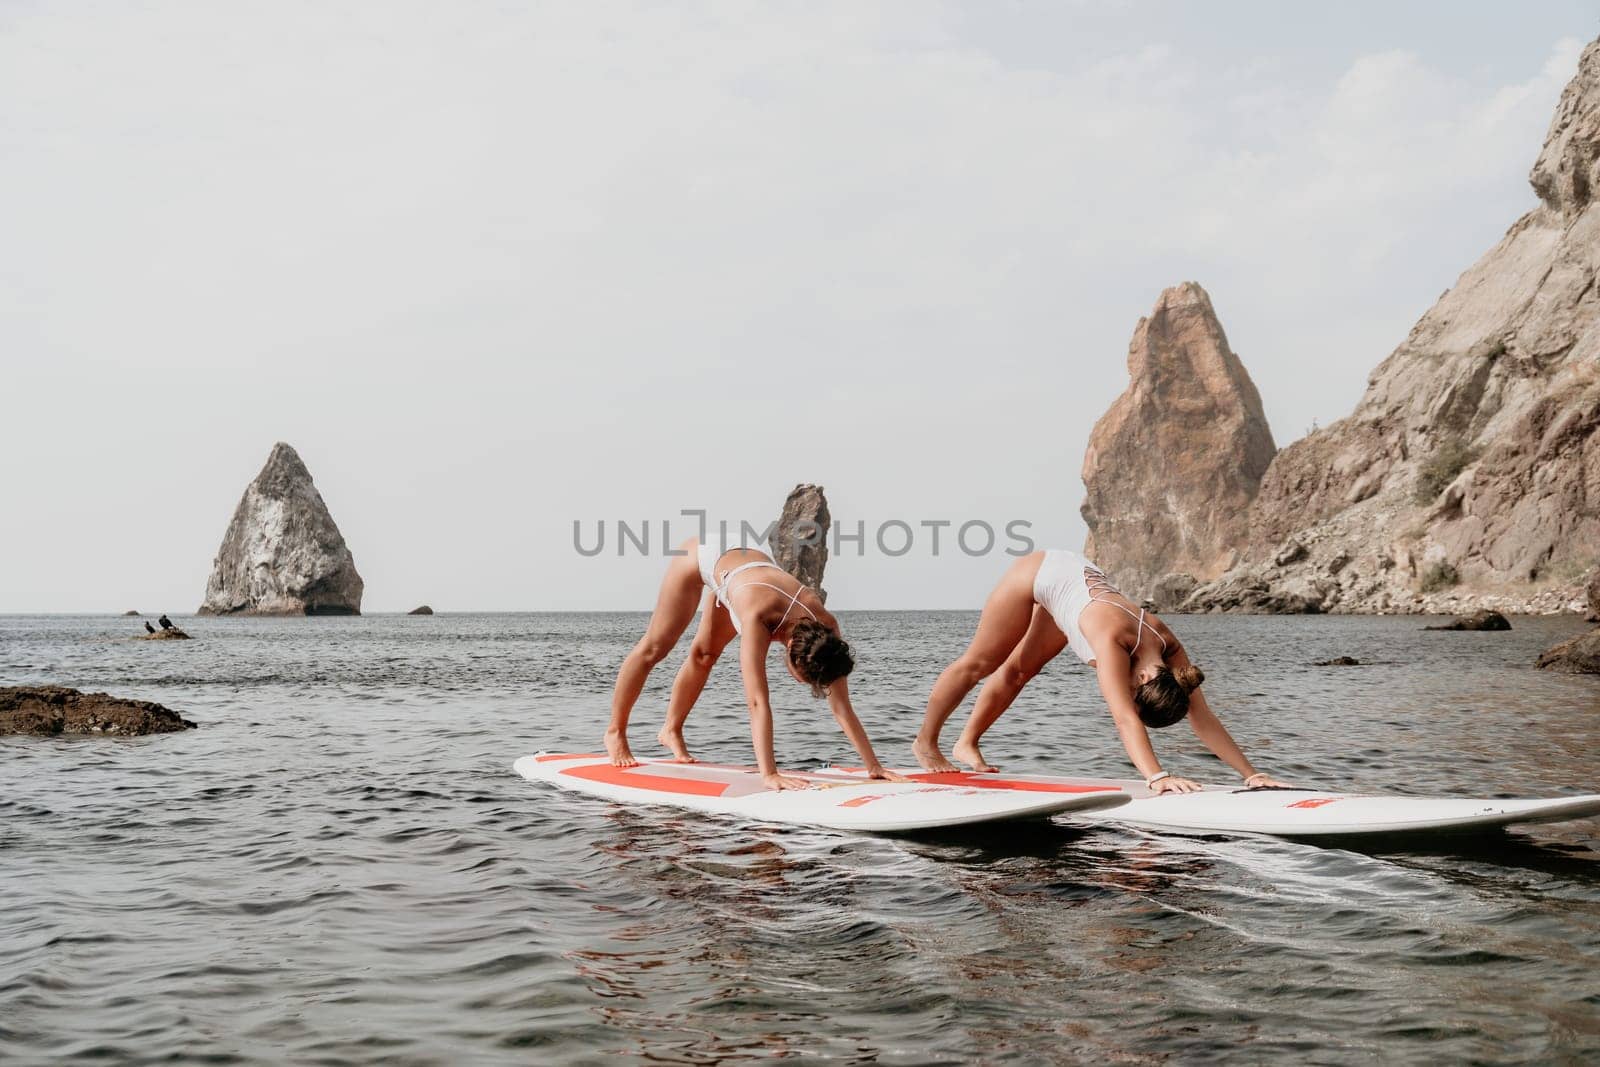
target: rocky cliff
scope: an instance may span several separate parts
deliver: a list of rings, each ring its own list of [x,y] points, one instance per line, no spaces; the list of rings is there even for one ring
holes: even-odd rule
[[[354,567],[353,558],[302,460],[288,444],[276,443],[264,467],[247,488],[234,513],[217,556],[199,613],[203,615],[249,614],[266,615],[359,615],[364,583]]]
[[[1232,351],[1206,291],[1196,283],[1188,282],[1163,291],[1150,315],[1138,322],[1128,352],[1129,385],[1092,430],[1081,474],[1087,490],[1081,513],[1090,531],[1084,553],[1102,567],[1128,595],[1169,599],[1174,582],[1159,582],[1164,573],[1177,572],[1201,580],[1214,579],[1237,563],[1248,532],[1247,512],[1276,450],[1257,390],[1239,357]]]
[[[828,556],[827,537],[832,520],[822,486],[801,483],[788,495],[769,545],[774,561],[803,583],[815,590],[825,602],[826,596],[822,583]]]
[[[1406,339],[1374,372],[1354,414],[1283,449],[1270,464],[1250,512],[1248,542],[1241,566],[1190,597],[1187,610],[1242,609],[1239,590],[1256,589],[1258,609],[1310,606],[1339,611],[1583,610],[1582,580],[1600,557],[1600,298],[1600,207],[1593,198],[1600,179],[1600,41],[1584,50],[1577,75],[1567,86],[1529,180],[1540,201],[1422,317]]]

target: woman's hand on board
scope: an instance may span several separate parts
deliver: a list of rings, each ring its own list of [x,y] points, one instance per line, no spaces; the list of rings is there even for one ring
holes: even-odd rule
[[[1245,779],[1244,783],[1248,789],[1273,788],[1290,788],[1289,785],[1264,772],[1256,772]]]
[[[880,765],[868,768],[868,778],[876,780],[882,780],[897,783],[910,783],[911,779],[897,772],[885,769]]]
[[[791,777],[776,773],[762,775],[762,783],[767,789],[775,791],[790,790],[802,790],[810,788],[810,783],[803,779]]]
[[[1154,795],[1160,795],[1168,793],[1189,793],[1201,791],[1202,787],[1198,782],[1185,778],[1167,775],[1147,785]]]

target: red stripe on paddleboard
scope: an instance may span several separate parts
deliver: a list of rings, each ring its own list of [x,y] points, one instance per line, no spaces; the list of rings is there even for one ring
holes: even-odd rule
[[[859,807],[879,799],[883,799],[884,794],[876,794],[872,795],[866,795],[853,798],[842,803],[838,806],[852,808]]]
[[[603,758],[596,754],[575,754],[548,753],[534,756],[536,762],[544,762],[577,759],[594,758]]]
[[[643,790],[688,795],[721,797],[729,787],[729,784],[686,778],[669,777],[641,772],[637,769],[619,768],[606,763],[570,768],[558,773],[585,780],[635,788]]]
[[[1069,793],[1120,792],[1119,788],[1107,786],[1036,782],[993,777],[992,775],[958,771],[954,772],[929,772],[907,775],[913,781],[941,785],[958,785],[976,788],[1026,792]],[[841,768],[847,771],[859,771],[861,768]]]

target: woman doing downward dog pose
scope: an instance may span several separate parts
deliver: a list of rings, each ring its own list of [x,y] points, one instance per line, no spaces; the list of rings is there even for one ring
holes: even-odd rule
[[[941,674],[932,690],[914,752],[925,770],[955,770],[939,749],[939,736],[944,722],[979,681],[988,678],[952,754],[978,771],[995,770],[980,753],[979,739],[1017,697],[1024,685],[1066,646],[1096,670],[1099,685],[1129,757],[1155,793],[1195,791],[1199,784],[1162,770],[1146,729],[1166,727],[1187,716],[1196,735],[1252,787],[1283,785],[1270,776],[1255,769],[1209,707],[1199,687],[1204,678],[1167,625],[1117,592],[1098,568],[1075,552],[1054,549],[1022,557],[1008,570],[985,604],[974,638],[965,652]]]
[[[849,647],[840,636],[837,620],[825,610],[819,597],[758,550],[737,548],[719,554],[715,547],[689,540],[669,565],[645,634],[625,658],[617,677],[605,746],[614,766],[637,766],[625,737],[630,713],[652,669],[673,649],[703,599],[701,620],[688,655],[673,683],[665,723],[657,738],[679,762],[694,762],[683,740],[682,727],[719,656],[736,635],[740,638],[740,661],[757,763],[765,786],[774,790],[807,788],[805,780],[779,775],[775,762],[766,670],[767,651],[774,642],[786,648],[785,662],[790,674],[820,697],[826,694],[834,717],[874,779],[907,780],[883,769],[850,703],[846,679],[854,665]]]

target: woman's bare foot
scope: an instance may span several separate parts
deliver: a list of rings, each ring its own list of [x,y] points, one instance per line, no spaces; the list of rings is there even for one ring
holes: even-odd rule
[[[689,752],[686,746],[681,729],[673,730],[665,726],[658,734],[658,742],[672,753],[674,761],[680,763],[696,763],[697,761]]]
[[[955,759],[967,764],[972,767],[973,771],[981,773],[998,771],[997,767],[987,762],[982,755],[977,744],[963,739],[958,741],[954,746],[952,752]]]
[[[940,751],[936,743],[929,743],[924,741],[919,737],[913,743],[912,747],[914,756],[925,771],[936,773],[956,772],[958,770]]]
[[[625,736],[622,732],[609,728],[604,734],[604,743],[612,765],[624,768],[639,766],[639,762],[632,754]]]

